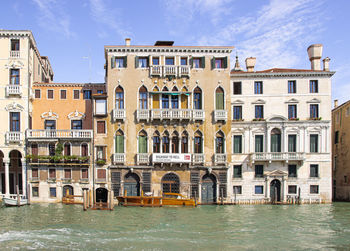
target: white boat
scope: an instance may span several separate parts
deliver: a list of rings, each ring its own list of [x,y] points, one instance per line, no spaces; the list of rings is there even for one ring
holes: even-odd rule
[[[17,198],[17,195],[11,195],[9,196],[4,196],[2,200],[6,206],[21,206],[26,205],[28,204],[28,200],[23,195],[19,195],[20,197],[19,201]]]

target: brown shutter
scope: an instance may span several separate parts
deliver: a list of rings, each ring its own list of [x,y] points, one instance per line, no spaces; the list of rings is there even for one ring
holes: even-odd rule
[[[66,179],[70,179],[71,177],[71,169],[64,169],[64,178]]]
[[[56,178],[56,170],[54,169],[49,169],[49,177],[52,178]]]
[[[74,99],[79,99],[79,97],[80,91],[78,90],[74,90]]]
[[[46,98],[50,99],[53,99],[53,90],[48,90],[47,95],[49,96]]]
[[[66,99],[66,90],[61,90],[61,99]]]
[[[97,121],[97,133],[105,133],[105,121]]]
[[[31,145],[32,151],[32,155],[33,155],[37,156],[38,154],[38,145],[35,143]]]
[[[97,172],[97,178],[100,179],[106,179],[106,170],[104,169],[98,169]]]
[[[41,91],[38,89],[36,89],[35,92],[35,97],[36,99],[40,99],[41,97]]]
[[[34,178],[38,178],[38,169],[37,168],[33,168],[32,171],[32,177]]]
[[[82,179],[88,179],[88,169],[81,169],[82,175]]]
[[[84,144],[80,147],[82,148],[81,151],[82,156],[88,156],[88,148],[87,144]]]

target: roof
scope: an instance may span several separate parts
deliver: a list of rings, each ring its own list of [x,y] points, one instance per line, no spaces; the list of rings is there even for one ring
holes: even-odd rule
[[[228,49],[226,48],[232,49],[236,47],[232,46],[182,46],[179,45],[175,46],[170,46],[173,48],[209,48]],[[106,45],[103,47],[108,48],[118,47],[133,48],[141,48],[145,47],[152,48],[152,47],[157,48],[162,46],[148,45],[128,45],[130,46],[122,45]],[[163,46],[166,47],[170,47],[168,46]]]
[[[332,113],[333,112],[341,108],[342,108],[348,104],[350,104],[350,100],[347,101],[340,105],[332,109]]]
[[[237,71],[231,70],[231,74],[238,74],[245,73],[249,74],[260,73],[280,73],[287,72],[285,73],[292,72],[324,72],[323,70],[319,70],[303,69],[298,69],[280,68],[270,68],[272,69],[268,69],[260,71],[255,71],[251,72],[245,71]]]
[[[32,86],[37,86],[46,87],[44,86],[51,87],[68,86],[92,86],[105,85],[105,83],[50,83],[40,82],[36,82],[32,84],[34,85]]]

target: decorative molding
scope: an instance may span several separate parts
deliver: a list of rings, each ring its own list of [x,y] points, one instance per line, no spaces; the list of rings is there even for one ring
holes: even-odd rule
[[[264,100],[260,99],[257,100],[251,103],[252,104],[265,104],[266,102]]]
[[[77,110],[74,112],[72,112],[68,114],[68,119],[85,119],[85,114],[81,112],[78,112]]]
[[[244,104],[244,101],[238,99],[234,101],[233,100],[232,104]]]
[[[5,107],[6,111],[12,111],[16,112],[23,111],[24,109],[24,107],[17,103],[14,102],[9,104]]]
[[[59,118],[58,114],[54,112],[53,113],[51,109],[49,112],[45,112],[41,114],[41,118],[46,119],[55,119],[55,120]]]
[[[21,61],[17,60],[12,60],[7,64],[5,64],[5,68],[8,69],[12,69],[17,68],[21,69],[25,66],[24,65]]]
[[[321,101],[319,99],[315,98],[312,99],[306,102],[309,103],[321,103]]]
[[[284,103],[299,103],[299,101],[297,99],[293,98],[289,100]]]

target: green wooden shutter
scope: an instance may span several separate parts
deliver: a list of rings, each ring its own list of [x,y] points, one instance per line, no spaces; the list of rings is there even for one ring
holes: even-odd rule
[[[139,57],[137,56],[135,56],[135,68],[138,68],[139,64]]]
[[[234,136],[234,153],[241,153],[242,151],[242,137],[238,135],[236,136]]]
[[[111,68],[115,68],[115,57],[111,57]]]
[[[218,93],[217,91],[216,96],[216,110],[223,110],[224,108],[224,93]]]
[[[201,65],[201,68],[205,68],[205,57],[204,55],[201,59],[201,63],[200,61]]]
[[[123,135],[119,135],[117,136],[116,137],[116,146],[115,153],[124,153],[124,137]]]
[[[296,152],[296,136],[294,135],[288,135],[288,152]]]
[[[215,58],[214,56],[211,60],[211,69],[215,69]]]
[[[279,134],[275,134],[271,135],[271,152],[281,152],[281,135]]]
[[[223,62],[223,68],[227,68],[228,66],[228,58],[226,57],[224,57]]]
[[[147,137],[145,136],[139,136],[139,153],[147,153]]]
[[[263,136],[261,135],[256,135],[255,138],[255,152],[263,152]]]
[[[124,59],[124,65],[123,65],[125,69],[127,66],[127,56],[125,56]]]

